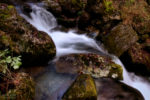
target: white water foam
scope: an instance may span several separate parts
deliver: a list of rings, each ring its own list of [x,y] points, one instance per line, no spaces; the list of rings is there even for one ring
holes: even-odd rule
[[[39,7],[35,5],[32,5],[32,10],[31,17],[33,18],[30,18],[22,14],[22,15],[27,21],[38,29],[38,30],[43,31],[49,34],[52,38],[56,46],[57,54],[57,56],[59,56],[67,54],[76,53],[87,53],[93,50],[97,51],[97,50],[102,53],[107,55],[107,53],[103,48],[98,46],[94,40],[90,38],[85,35],[79,35],[77,34],[73,31],[66,32],[56,31],[50,31],[57,26],[57,22],[54,16],[43,8]],[[149,96],[150,90],[150,83],[149,83],[145,80],[140,77],[135,75],[132,73],[127,72],[122,63],[117,57],[110,55],[115,63],[116,63],[122,66],[123,68],[123,75],[124,79],[122,82],[126,84],[135,88],[141,92],[145,99],[145,100],[149,100],[150,98],[150,94]],[[88,50],[90,51],[87,51]]]

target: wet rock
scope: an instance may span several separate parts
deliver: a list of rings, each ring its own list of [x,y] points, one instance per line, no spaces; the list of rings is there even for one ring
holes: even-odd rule
[[[79,28],[84,30],[89,24],[90,19],[90,15],[86,12],[83,12],[79,19],[78,24],[78,26]]]
[[[131,48],[120,57],[122,61],[127,67],[129,71],[133,71],[138,74],[147,75],[149,75],[150,73],[150,53],[144,49],[145,46],[140,45],[142,44],[137,43],[136,44],[131,47]],[[127,58],[129,59],[126,59]]]
[[[67,16],[69,17],[73,17],[77,16],[77,15],[79,12],[80,11],[83,9],[84,9],[84,0],[67,0],[69,1],[64,0],[60,0],[59,3],[61,5],[63,13]]]
[[[78,14],[84,7],[85,0],[58,0],[60,1],[54,0],[45,0],[43,1],[50,10],[55,13],[55,11],[60,13],[62,14],[57,16],[59,16],[64,15],[69,18],[74,17],[76,17]]]
[[[143,96],[141,94],[138,90],[135,89],[120,82],[116,81],[112,79],[106,78],[100,78],[102,79],[95,80],[97,91],[98,95],[98,99],[96,100],[144,100]]]
[[[60,17],[56,20],[58,20],[58,24],[60,24],[68,28],[70,28],[71,26],[71,28],[76,26],[77,24],[76,25],[77,21],[76,18],[68,18],[64,16]]]
[[[60,24],[68,28],[69,26],[69,28],[75,27],[77,26],[78,18],[79,20],[78,16],[79,18],[80,14],[81,16],[86,4],[86,0],[43,0],[44,3],[47,10],[54,14],[54,15],[57,19],[59,24]]]
[[[95,16],[100,15],[104,13],[104,9],[102,8],[102,4],[100,0],[94,0],[96,1],[91,0],[87,0],[87,4],[85,10],[86,11],[92,16],[94,17]]]
[[[9,85],[7,86],[9,87],[5,87],[7,91],[6,92],[5,94],[0,94],[0,98],[3,100],[11,99],[12,100],[32,100],[34,99],[35,91],[35,84],[33,80],[28,74],[24,73],[16,73],[16,74],[12,76],[12,78],[6,81],[5,84]],[[1,84],[2,86],[2,83]]]
[[[54,14],[56,16],[60,16],[62,12],[62,8],[57,0],[46,0],[44,1],[43,1],[47,10]]]
[[[67,91],[62,98],[62,100],[97,100],[97,93],[94,81],[90,75],[83,75],[85,74],[81,75],[83,74],[79,75],[75,81],[72,85]]]
[[[106,77],[110,77],[116,79],[121,79],[119,80],[123,79],[122,72],[122,68],[121,66],[116,64],[112,61],[111,60],[110,58],[101,56],[96,54],[71,54],[73,55],[64,56],[59,58],[59,59],[56,63],[56,71],[60,73],[69,73],[73,74],[80,73],[89,74],[93,77],[95,78]]]
[[[28,14],[32,12],[32,9],[29,5],[25,4],[23,6],[23,13],[24,13]]]
[[[146,50],[149,54],[150,52],[150,38],[147,38],[145,41],[144,45],[143,43],[144,50]]]
[[[146,0],[149,5],[150,5],[150,0]]]
[[[0,3],[12,4],[12,0],[0,0]]]
[[[117,26],[112,29],[110,34],[109,34],[105,37],[103,39],[104,44],[107,49],[109,52],[114,54],[118,56],[119,56],[134,44],[138,39],[138,38],[136,33],[131,26],[121,24]]]
[[[34,65],[40,65],[47,64],[48,61],[54,57],[56,52],[55,47],[55,46],[52,40],[46,33],[42,32],[40,32],[27,22],[20,16],[18,14],[16,10],[13,6],[4,4],[0,4],[0,44],[0,49],[4,49],[7,48],[11,51],[16,55],[21,55],[22,57],[23,65],[29,65],[27,66]]]

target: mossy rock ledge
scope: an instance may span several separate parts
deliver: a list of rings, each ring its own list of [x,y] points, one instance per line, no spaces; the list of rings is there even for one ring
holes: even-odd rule
[[[36,29],[31,25],[24,19],[18,14],[14,6],[9,5],[1,3],[0,4],[0,49],[2,50],[7,48],[11,51],[16,55],[21,55],[22,57],[23,66],[24,65],[44,65],[55,56],[56,51],[55,46],[52,40],[46,33],[42,32],[41,32]]]
[[[94,81],[90,75],[82,74],[78,76],[76,80],[64,95],[62,98],[62,100],[97,100],[97,93]]]
[[[95,78],[108,77],[119,80],[122,80],[123,79],[122,72],[123,74],[123,70],[121,66],[117,64],[114,63],[111,59],[112,58],[105,57],[97,54],[93,54],[89,53],[90,54],[73,54],[65,56],[60,57],[58,61],[56,61],[56,71],[60,73],[67,73],[74,74],[81,73],[88,74]]]

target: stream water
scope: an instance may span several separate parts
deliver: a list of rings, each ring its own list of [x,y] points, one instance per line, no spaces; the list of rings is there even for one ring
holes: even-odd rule
[[[130,86],[135,88],[141,92],[145,99],[146,100],[150,100],[150,94],[149,96],[150,90],[150,83],[143,78],[135,75],[132,73],[127,72],[127,71],[124,66],[119,59],[115,56],[109,54],[104,50],[102,46],[98,46],[94,39],[92,39],[88,37],[85,35],[80,35],[76,34],[76,32],[72,30],[67,32],[57,31],[51,30],[57,26],[57,22],[55,18],[51,13],[47,11],[43,8],[36,5],[32,5],[32,12],[30,13],[30,17],[27,16],[23,14],[21,14],[27,21],[38,29],[38,30],[46,32],[47,34],[51,36],[56,46],[56,57],[59,57],[63,55],[74,53],[83,53],[94,52],[102,54],[108,56],[112,57],[112,60],[123,67],[123,75],[124,79],[122,82]],[[75,77],[76,76],[68,75],[70,74],[66,75],[59,74],[53,70],[49,70],[49,68],[50,68],[54,69],[52,67],[48,67],[48,70],[37,79],[37,83],[42,86],[37,86],[44,89],[44,88],[48,91],[43,91],[53,95],[48,96],[50,95],[44,96],[46,95],[41,96],[41,98],[38,98],[40,94],[37,93],[37,96],[38,95],[36,100],[47,100],[43,98],[49,96],[50,99],[48,100],[61,100],[62,92],[64,92],[71,84],[74,81]],[[62,89],[61,90],[61,91],[58,90]],[[56,92],[57,90],[57,94]]]

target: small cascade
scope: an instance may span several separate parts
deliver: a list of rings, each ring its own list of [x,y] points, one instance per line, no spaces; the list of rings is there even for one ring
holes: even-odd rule
[[[94,39],[92,39],[88,37],[85,35],[79,35],[74,31],[64,32],[51,30],[57,26],[57,22],[54,16],[49,12],[44,9],[44,8],[36,6],[37,5],[33,5],[30,7],[32,7],[31,18],[23,14],[22,15],[27,21],[38,29],[38,30],[43,31],[50,35],[52,38],[56,46],[57,53],[56,55],[57,57],[68,54],[75,53],[88,53],[90,52],[97,53],[112,57],[113,61],[123,67],[123,75],[124,79],[122,82],[126,84],[135,88],[141,92],[145,99],[145,100],[149,100],[150,98],[149,91],[150,93],[150,83],[149,83],[141,77],[137,76],[132,73],[127,72],[127,71],[121,61],[115,56],[110,55],[104,50],[102,46],[98,46]]]
[[[57,26],[57,22],[54,16],[43,8],[36,6],[37,5],[32,5],[32,10],[33,10],[30,15],[31,15],[32,19],[27,16],[23,14],[22,15],[27,21],[38,29],[38,30],[43,31],[49,34],[52,38],[56,46],[56,51],[57,51],[56,55],[57,57],[68,54],[75,53],[84,53],[93,52],[97,53],[101,51],[101,52],[103,55],[107,55],[107,53],[102,49],[104,48],[100,48],[94,40],[90,38],[85,35],[79,35],[75,33],[76,32],[72,30],[68,32],[54,31],[51,30]]]

